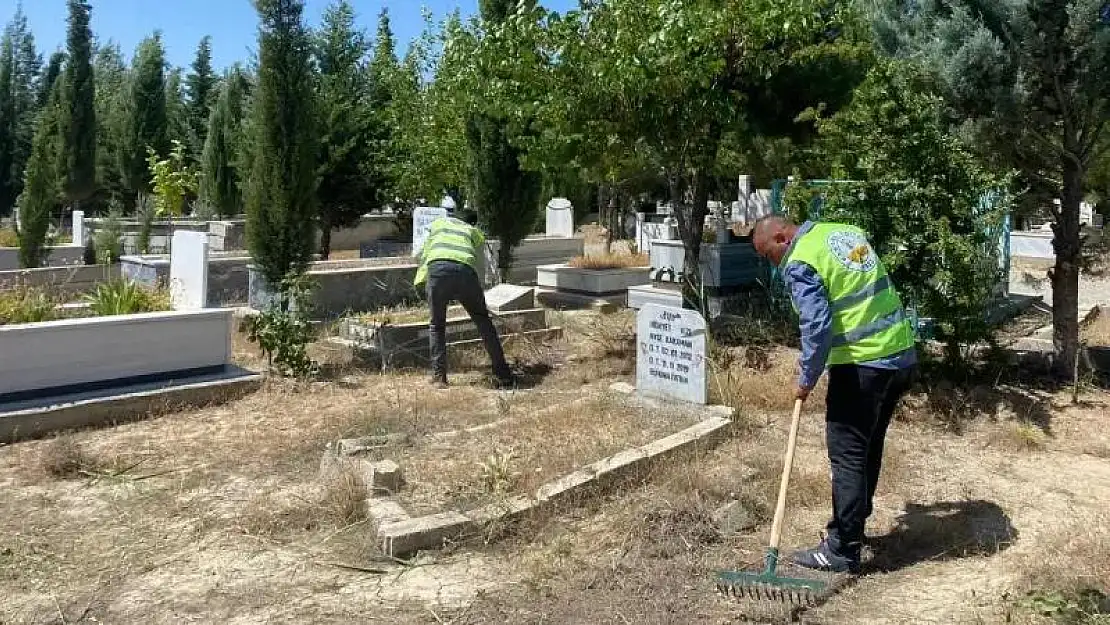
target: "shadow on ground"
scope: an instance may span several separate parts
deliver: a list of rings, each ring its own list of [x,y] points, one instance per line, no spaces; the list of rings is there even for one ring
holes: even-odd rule
[[[904,514],[898,518],[896,528],[888,534],[871,538],[871,547],[875,554],[867,567],[871,572],[892,572],[926,561],[946,560],[977,556],[989,556],[1007,549],[1017,538],[1018,534],[1006,513],[995,503],[981,499],[953,502],[940,502],[927,505],[908,503]]]

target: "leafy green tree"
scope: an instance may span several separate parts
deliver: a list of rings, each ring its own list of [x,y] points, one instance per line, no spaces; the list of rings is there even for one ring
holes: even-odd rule
[[[267,283],[278,290],[289,275],[302,274],[314,251],[316,219],[317,114],[313,95],[316,87],[311,66],[311,39],[302,19],[304,6],[302,0],[254,0],[260,18],[258,83],[253,100],[251,126],[251,168],[245,195],[248,220],[247,232],[250,251]],[[283,296],[281,302],[283,310],[288,303]]]
[[[97,171],[98,186],[111,198],[121,198],[124,191],[123,175],[120,169],[121,152],[125,144],[124,137],[127,121],[126,112],[126,100],[129,95],[127,69],[118,45],[110,42],[99,47],[94,60],[94,72],[96,83],[95,105],[98,130]]]
[[[55,82],[51,96],[38,118],[31,157],[28,163],[23,192],[19,199],[20,215],[20,227],[19,232],[21,265],[26,268],[38,268],[45,259],[47,251],[46,239],[52,215],[59,204],[60,175],[56,169],[59,137],[58,124],[62,105],[61,94],[61,76]]]
[[[187,197],[196,192],[199,173],[192,167],[185,144],[175,138],[172,142],[173,147],[169,155],[165,158],[160,157],[153,149],[148,150],[147,162],[151,177],[155,200],[154,207],[154,214],[160,217],[178,217],[183,215]]]
[[[92,65],[92,33],[90,28],[91,8],[87,0],[68,0],[68,11],[67,60],[62,78],[61,107],[58,113],[58,131],[61,137],[59,161],[64,162],[64,170],[59,172],[65,197],[76,208],[94,193],[96,186],[96,166],[97,128],[94,103],[95,87]]]
[[[906,303],[915,307],[920,315],[934,318],[937,338],[947,344],[946,357],[952,365],[962,362],[961,346],[990,338],[986,312],[998,296],[1002,275],[999,239],[1009,204],[1009,178],[990,174],[976,157],[950,133],[942,101],[922,72],[910,64],[885,61],[873,68],[847,108],[818,123],[821,148],[831,166],[830,179],[844,181],[811,190],[823,196],[820,218],[851,223],[866,229]],[[799,219],[808,218],[809,190],[796,183],[788,194]]]
[[[1110,121],[1110,18],[1105,0],[962,0],[949,3],[907,4],[890,0],[879,5],[875,22],[876,38],[888,53],[922,62],[940,83],[946,102],[965,134],[996,166],[1017,169],[1036,197],[1058,198],[1061,204],[1046,202],[1053,218],[1055,265],[1051,272],[1056,368],[1061,375],[1071,374],[1078,354],[1078,288],[1082,254],[1080,207],[1088,171],[1108,145],[1101,140]]]
[[[355,29],[355,14],[349,0],[338,0],[325,9],[322,26],[316,37],[316,59],[320,74],[318,110],[319,115],[320,151],[318,174],[319,222],[321,233],[321,254],[325,259],[329,254],[332,229],[354,226],[370,206],[377,202],[382,179],[370,166],[374,160],[374,127],[378,121],[369,105],[369,92],[364,65],[369,48],[363,33]]]
[[[493,106],[479,105],[466,121],[466,135],[469,148],[470,194],[482,224],[488,232],[500,240],[498,265],[503,275],[511,268],[513,250],[533,229],[540,206],[541,177],[537,172],[525,170],[521,163],[522,150],[512,142],[514,135],[528,131],[529,119],[515,120]],[[510,14],[530,2],[517,0],[481,0],[479,4],[482,22],[487,30],[506,32],[509,36],[489,38],[489,45],[505,44],[504,57],[509,57],[512,52],[535,53],[532,49],[513,49],[512,44],[527,40],[511,36],[516,22],[509,20]],[[495,70],[483,68],[477,75],[479,81]]]
[[[214,208],[217,214],[224,217],[239,214],[242,210],[243,204],[241,191],[239,187],[240,179],[236,163],[236,151],[240,119],[236,119],[235,112],[237,107],[241,118],[241,95],[235,94],[236,88],[233,82],[227,81],[220,90],[218,99],[210,117],[204,151],[202,157],[202,171],[200,189],[201,200]]]
[[[133,208],[137,194],[151,192],[146,160],[148,147],[160,154],[166,153],[169,142],[167,124],[165,65],[164,51],[160,34],[156,33],[139,44],[132,65],[129,96],[126,100],[124,137],[120,152],[120,169],[127,194],[127,206]]]
[[[185,80],[185,88],[188,99],[188,119],[192,134],[190,139],[194,154],[199,156],[206,141],[211,110],[217,96],[218,78],[213,71],[211,63],[211,37],[205,36],[198,45],[195,59],[191,66],[191,71]]]

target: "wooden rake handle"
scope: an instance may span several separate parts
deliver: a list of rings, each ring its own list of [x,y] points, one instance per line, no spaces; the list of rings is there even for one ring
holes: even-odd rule
[[[784,465],[772,527],[769,547],[773,550],[777,550],[779,546],[787,499],[788,486],[792,469],[803,404],[803,400],[796,399],[794,407],[792,420],[784,460]]]

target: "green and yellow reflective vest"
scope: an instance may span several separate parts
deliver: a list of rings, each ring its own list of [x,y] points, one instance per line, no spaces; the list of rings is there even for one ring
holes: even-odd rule
[[[796,241],[781,266],[785,268],[790,262],[802,262],[813,268],[821,278],[827,291],[832,317],[832,343],[826,366],[864,363],[896,354],[915,346],[915,334],[910,320],[905,313],[900,299],[883,265],[861,229],[849,225],[832,223],[817,223]]]
[[[469,266],[477,271],[479,270],[478,260],[486,240],[480,230],[458,219],[450,217],[444,217],[433,221],[420,253],[420,264],[414,282],[418,286],[426,282],[428,265],[433,261],[442,260],[454,261]]]

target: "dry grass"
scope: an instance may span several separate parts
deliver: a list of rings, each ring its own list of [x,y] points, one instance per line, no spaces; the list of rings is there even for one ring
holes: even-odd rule
[[[1110,622],[1110,515],[1104,512],[1068,520],[1051,541],[1039,544],[1037,549],[1020,563],[1020,569],[1023,573],[1019,589],[1027,595],[1017,603],[1029,616],[1054,616],[1056,622],[1071,625],[1105,625]]]
[[[381,309],[373,312],[363,313],[357,317],[363,323],[379,325],[395,325],[415,323],[428,323],[430,319],[430,313],[426,304],[419,306],[399,306]],[[466,313],[462,306],[454,305],[447,308],[447,319],[465,318]]]
[[[59,479],[70,479],[90,475],[101,470],[105,463],[102,459],[92,454],[71,435],[63,435],[53,439],[43,446],[38,461],[38,468],[47,476]]]
[[[651,264],[647,254],[619,254],[605,253],[607,254],[587,255],[572,258],[567,265],[573,268],[592,270],[602,270],[647,267]]]
[[[38,322],[56,319],[59,315],[57,298],[43,289],[23,286],[0,290],[0,325]]]
[[[0,231],[0,247],[15,248],[19,248],[19,236],[12,228],[2,228]]]
[[[791,411],[794,403],[794,392],[797,386],[797,351],[785,348],[752,345],[745,347],[722,347],[714,349],[711,355],[710,377],[709,381],[711,402],[751,411]],[[806,406],[807,411],[823,411],[825,384],[823,380],[807,401]]]
[[[368,488],[360,476],[348,470],[340,472],[320,486],[312,486],[257,494],[250,498],[239,514],[237,525],[241,531],[249,535],[273,537],[292,533],[328,529],[346,528],[364,522],[367,518],[366,500],[369,496]]]

